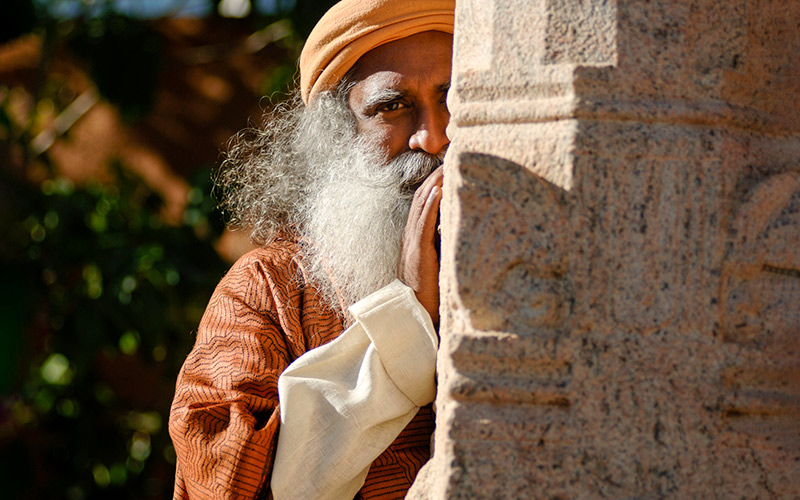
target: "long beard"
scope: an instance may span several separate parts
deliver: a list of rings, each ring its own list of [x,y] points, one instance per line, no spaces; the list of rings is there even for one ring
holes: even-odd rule
[[[302,238],[305,258],[312,282],[329,304],[343,315],[346,307],[384,286],[396,278],[401,247],[401,241],[414,191],[429,174],[442,163],[442,157],[416,151],[408,151],[387,163],[376,147],[354,140],[341,146],[348,152],[327,163],[311,188],[303,211]]]
[[[377,147],[366,143],[358,134],[343,85],[339,90],[320,94],[310,107],[305,107],[298,93],[291,102],[277,108],[258,129],[245,129],[232,140],[226,160],[217,175],[217,187],[222,196],[222,204],[234,226],[251,228],[251,240],[260,245],[267,245],[283,234],[297,236],[303,246],[304,264],[310,280],[330,306],[345,316],[345,308],[396,278],[402,235],[414,190],[442,161],[443,155],[433,156],[423,152],[409,151],[389,161]]]

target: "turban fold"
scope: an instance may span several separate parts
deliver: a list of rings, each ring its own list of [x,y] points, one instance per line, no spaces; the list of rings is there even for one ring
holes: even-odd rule
[[[319,92],[333,88],[362,55],[383,44],[426,31],[440,31],[453,34],[455,0],[343,0],[332,7],[320,20],[310,34],[300,56],[301,91],[303,100],[307,105]]]

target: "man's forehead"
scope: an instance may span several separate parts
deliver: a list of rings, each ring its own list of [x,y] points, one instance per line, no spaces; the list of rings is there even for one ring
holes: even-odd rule
[[[378,47],[367,53],[359,60],[354,69],[354,79],[368,92],[386,92],[390,91],[405,92],[422,87],[447,90],[450,81],[452,50],[452,35],[440,32],[422,32]]]

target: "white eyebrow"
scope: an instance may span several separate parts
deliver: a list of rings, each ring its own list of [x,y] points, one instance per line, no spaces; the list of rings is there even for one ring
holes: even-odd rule
[[[387,88],[383,88],[375,91],[365,98],[364,103],[364,107],[367,109],[407,96],[405,92],[395,89]]]

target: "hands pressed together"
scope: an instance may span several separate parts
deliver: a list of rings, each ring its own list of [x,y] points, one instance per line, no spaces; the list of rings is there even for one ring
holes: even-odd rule
[[[439,208],[442,195],[443,167],[441,166],[430,175],[416,191],[411,206],[403,237],[399,268],[399,279],[414,290],[417,298],[430,315],[435,326],[439,324],[439,261],[435,244]]]

